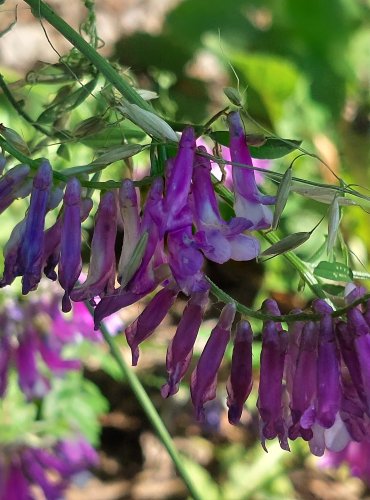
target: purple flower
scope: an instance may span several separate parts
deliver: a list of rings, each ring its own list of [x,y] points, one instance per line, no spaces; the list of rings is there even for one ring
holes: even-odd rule
[[[265,206],[275,203],[275,197],[263,196],[258,190],[253,169],[241,167],[233,166],[232,171],[235,199],[234,209],[237,216],[246,218],[251,224],[250,229],[264,229],[270,227],[272,222],[272,212]],[[253,166],[252,159],[250,155],[242,122],[238,112],[231,112],[228,116],[230,135],[230,154],[232,162]]]
[[[20,273],[23,277],[22,282],[22,293],[26,294],[30,291],[35,289],[41,279],[44,238],[44,227],[49,195],[51,190],[52,182],[52,169],[49,162],[45,159],[41,164],[34,179],[29,209],[27,214],[26,225],[21,245],[20,246],[18,256],[20,264]]]
[[[256,238],[241,234],[245,229],[249,229],[252,225],[251,222],[243,218],[234,218],[227,222],[222,219],[219,211],[216,197],[211,179],[211,166],[208,160],[196,154],[193,175],[193,184],[192,193],[194,205],[194,215],[198,231],[196,237],[201,249],[207,258],[221,264],[229,260],[230,258],[238,261],[245,260],[250,260],[254,258],[259,254],[260,248],[259,242]]]
[[[136,367],[139,356],[139,352],[138,345],[150,336],[163,320],[174,303],[179,291],[177,286],[170,284],[155,295],[153,299],[149,303],[144,310],[134,322],[126,328],[125,333],[127,341],[131,349],[132,355],[132,365]]]
[[[195,408],[197,420],[204,421],[204,404],[208,401],[210,401],[216,397],[217,373],[223,358],[225,350],[230,338],[230,332],[236,311],[236,307],[234,303],[227,303],[222,311],[216,327],[213,329],[209,338],[199,359],[198,363],[191,376],[191,386],[190,384],[192,402]]]
[[[227,404],[229,408],[228,415],[229,422],[235,426],[240,420],[244,404],[248,397],[251,391],[253,382],[252,363],[252,349],[253,333],[249,322],[245,321],[238,322],[232,357],[231,373],[227,383],[227,391],[228,395]]]
[[[260,380],[257,405],[262,421],[262,444],[264,448],[264,439],[272,439],[278,436],[280,444],[283,449],[289,450],[286,428],[283,418],[282,409],[282,400],[283,388],[282,381],[284,370],[284,364],[288,341],[287,334],[282,328],[280,323],[276,323],[272,321],[265,321],[262,333],[262,348],[260,362]],[[263,305],[263,310],[269,314],[280,315],[280,312],[275,301],[271,300],[266,300]]]
[[[117,224],[117,208],[115,196],[113,192],[107,192],[101,198],[97,212],[95,222],[94,232],[91,245],[91,254],[88,275],[86,281],[81,285],[76,286],[71,292],[70,296],[73,301],[79,301],[92,299],[98,295],[103,296],[107,293],[111,293],[114,289],[115,269],[115,244]]]
[[[79,181],[73,178],[68,181],[64,197],[64,211],[61,220],[60,249],[60,257],[58,269],[58,277],[60,284],[65,292],[62,302],[62,308],[63,312],[69,312],[72,308],[69,296],[79,277],[82,269],[81,250],[81,238],[82,234],[81,227],[81,223],[87,218],[92,206],[92,200],[88,198],[81,200],[81,187]]]
[[[0,214],[4,212],[13,202],[16,198],[24,198],[30,194],[32,187],[32,182],[27,179],[31,168],[27,165],[20,164],[9,170],[0,180]]]
[[[169,265],[173,275],[177,283],[183,292],[187,295],[200,291],[204,291],[207,287],[204,283],[204,276],[202,270],[204,258],[197,245],[192,234],[192,228],[189,226],[178,230],[169,232],[167,240],[169,257]]]
[[[349,310],[347,314],[349,331],[354,335],[354,345],[358,361],[358,368],[361,374],[362,386],[359,385],[359,375],[358,372],[352,380],[360,392],[363,388],[366,407],[366,411],[370,417],[370,368],[369,364],[370,348],[370,328],[359,310],[354,308]]]
[[[205,309],[208,303],[208,289],[204,292],[196,292],[192,294],[184,310],[175,334],[167,350],[166,365],[167,371],[169,375],[167,383],[162,387],[161,391],[162,397],[167,397],[176,394],[178,391],[179,384],[184,376],[189,366],[193,352],[193,348],[203,317]]]
[[[313,410],[316,396],[317,378],[317,356],[318,326],[315,322],[309,321],[304,326],[301,335],[296,367],[293,382],[290,407],[291,409],[292,425],[289,429],[289,439],[296,439],[299,435],[305,440],[310,440],[313,436],[312,429],[302,426],[307,419],[307,415],[313,414]]]
[[[317,402],[316,417],[319,424],[323,427],[327,429],[333,426],[340,407],[341,393],[339,363],[338,350],[335,342],[334,325],[331,315],[332,309],[323,300],[315,300],[313,306],[315,311],[323,314],[320,324],[317,367]]]
[[[176,156],[173,161],[167,164],[165,194],[162,205],[162,219],[160,227],[160,237],[167,231],[175,230],[183,225],[182,218],[188,219],[189,210],[188,203],[188,199],[193,169],[194,154],[196,146],[194,129],[191,127],[186,127],[183,132],[179,144],[179,148]]]

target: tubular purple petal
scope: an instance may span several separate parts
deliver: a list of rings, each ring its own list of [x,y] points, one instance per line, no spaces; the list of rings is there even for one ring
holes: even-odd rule
[[[169,375],[167,383],[162,387],[161,392],[162,396],[166,398],[177,393],[179,385],[189,366],[191,359],[194,345],[203,317],[205,309],[208,303],[208,297],[209,293],[208,290],[204,292],[196,292],[192,294],[184,310],[175,334],[167,350],[166,365],[167,371]]]
[[[284,369],[284,364],[288,341],[287,334],[279,325],[271,321],[266,321],[264,325],[262,333],[262,348],[260,360],[260,379],[257,406],[263,423],[262,432],[263,438],[272,439],[278,436],[281,446],[289,450],[286,438],[286,431],[282,414],[282,380]],[[269,309],[269,313],[277,314],[270,309],[274,310],[274,301],[265,301],[265,308]]]
[[[302,428],[300,424],[300,420],[304,413],[313,407],[316,394],[317,380],[317,353],[318,331],[318,325],[312,321],[308,321],[304,326],[302,331],[296,368],[294,375],[291,400],[290,404],[292,420],[292,425],[289,430],[289,435],[290,439],[295,439],[300,435],[306,440],[312,439],[313,435],[311,430],[306,428]]]
[[[23,275],[22,284],[22,293],[26,294],[31,290],[35,289],[41,278],[42,270],[42,263],[44,239],[44,227],[49,195],[51,190],[52,182],[52,169],[49,162],[45,159],[41,164],[34,179],[30,202],[29,210],[27,214],[26,225],[23,240],[19,249],[20,274]]]
[[[236,307],[234,303],[227,303],[222,311],[216,327],[213,329],[209,338],[200,357],[197,365],[191,376],[191,386],[190,384],[192,402],[195,408],[197,420],[204,421],[204,404],[208,401],[214,399],[216,395],[217,377],[217,373],[223,358],[225,350],[230,338],[230,332],[235,315]]]
[[[347,315],[348,321],[348,329],[354,333],[354,343],[360,369],[363,388],[365,395],[366,410],[369,416],[370,414],[370,365],[369,361],[370,357],[370,328],[360,311],[355,308],[348,311]]]
[[[65,292],[62,302],[62,308],[63,312],[69,312],[72,308],[69,296],[80,275],[82,267],[81,254],[81,238],[82,234],[81,225],[81,187],[79,182],[75,177],[68,181],[63,201],[64,209],[62,219],[60,246],[60,259],[58,271],[58,278],[61,285]]]
[[[320,425],[326,429],[332,427],[334,424],[337,412],[339,411],[341,399],[341,389],[338,350],[335,342],[334,325],[331,315],[325,312],[332,309],[322,301],[315,301],[314,306],[315,311],[325,313],[320,321],[320,329],[318,350],[317,373],[317,420]]]
[[[230,376],[227,382],[227,390],[228,396],[227,400],[228,412],[228,419],[231,424],[236,425],[239,423],[242,413],[243,407],[251,391],[253,382],[252,361],[252,349],[253,333],[249,322],[245,321],[240,321],[237,326],[232,357],[231,372]]]
[[[253,229],[262,229],[270,227],[272,222],[272,212],[265,206],[267,200],[261,195],[257,187],[253,169],[233,166],[232,170],[235,198],[235,202],[234,206],[235,212],[238,217],[243,217],[250,221],[253,225]],[[232,162],[253,166],[252,159],[250,155],[242,122],[239,113],[237,111],[229,113],[228,118],[230,134],[230,154]]]
[[[341,354],[355,388],[356,389],[361,400],[366,403],[366,396],[365,396],[360,366],[358,357],[355,346],[355,339],[353,331],[347,326],[349,325],[342,321],[336,325],[336,333],[338,340]]]
[[[76,287],[71,291],[70,296],[73,301],[77,301],[88,300],[99,295],[101,296],[107,293],[112,293],[114,289],[115,267],[115,244],[117,225],[117,206],[115,196],[113,192],[107,192],[101,198],[97,212],[95,222],[94,232],[91,245],[91,254],[88,275],[86,281],[81,285]]]
[[[169,173],[166,177],[166,191],[163,204],[163,208],[169,222],[175,219],[186,205],[189,192],[192,175],[194,155],[196,146],[195,139],[195,133],[193,127],[186,127],[183,132],[180,140],[178,152],[171,166]]]
[[[178,288],[171,285],[169,285],[156,294],[136,320],[126,328],[125,333],[127,341],[131,349],[132,355],[132,365],[136,367],[139,357],[139,352],[138,345],[150,336],[163,320],[174,303],[179,292]]]

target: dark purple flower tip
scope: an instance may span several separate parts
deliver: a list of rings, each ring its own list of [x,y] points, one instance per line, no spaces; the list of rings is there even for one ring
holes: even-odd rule
[[[22,284],[22,293],[26,294],[30,291],[36,288],[41,278],[42,270],[42,262],[44,239],[44,228],[48,199],[52,184],[52,169],[49,162],[45,159],[41,164],[34,179],[29,209],[27,214],[26,225],[23,240],[19,249],[20,274],[23,275]]]
[[[204,404],[208,401],[214,399],[216,395],[217,377],[217,373],[223,358],[226,347],[229,340],[231,327],[235,316],[236,308],[235,303],[227,303],[222,311],[216,327],[213,329],[209,338],[200,357],[197,365],[191,376],[191,386],[190,384],[192,402],[195,408],[197,419],[201,421],[204,420]]]
[[[107,192],[101,198],[95,220],[94,232],[91,244],[91,254],[87,279],[83,284],[76,287],[71,291],[70,296],[73,301],[77,301],[88,300],[99,295],[101,296],[113,292],[114,288],[115,270],[115,244],[117,225],[117,206],[115,196],[113,192]]]
[[[167,371],[169,375],[167,383],[162,387],[161,392],[162,396],[166,398],[177,393],[179,385],[189,366],[191,359],[194,345],[203,317],[205,309],[208,303],[209,290],[205,291],[192,294],[185,308],[175,334],[167,350],[166,365]]]
[[[13,190],[18,188],[27,178],[30,172],[30,167],[27,165],[21,164],[14,167],[8,171],[5,175],[1,177],[0,182],[0,200],[10,195]]]
[[[253,382],[252,361],[252,351],[253,333],[249,322],[245,321],[240,321],[237,326],[232,357],[231,372],[230,376],[227,382],[227,390],[228,396],[227,400],[228,412],[228,419],[231,424],[236,425],[239,423],[242,413],[243,407],[251,391]]]
[[[136,367],[139,356],[139,352],[138,345],[150,336],[163,320],[176,300],[179,290],[177,286],[169,285],[156,294],[154,298],[149,303],[144,310],[134,322],[126,328],[125,333],[127,341],[131,349],[132,355],[132,365]]]
[[[330,305],[325,302],[324,300],[320,299],[315,299],[312,303],[312,307],[314,311],[320,314],[332,314],[333,310]]]

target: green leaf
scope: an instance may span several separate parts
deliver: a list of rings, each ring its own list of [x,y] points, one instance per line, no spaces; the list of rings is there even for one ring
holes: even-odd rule
[[[262,252],[260,255],[261,256],[279,255],[296,248],[306,242],[311,236],[312,232],[298,232],[293,234],[292,234],[285,237],[276,243],[272,245]]]
[[[345,287],[338,285],[325,284],[321,286],[325,292],[331,295],[338,296],[344,296],[344,293]]]
[[[300,146],[302,141],[296,140],[282,139],[271,137],[267,138],[265,143],[257,147],[253,146],[249,146],[250,152],[252,157],[258,159],[275,159],[280,158],[290,153],[295,150]],[[210,133],[210,137],[215,141],[225,146],[229,146],[229,131],[215,131]]]
[[[333,280],[333,281],[352,282],[353,280],[353,273],[351,269],[343,263],[333,262],[321,261],[318,265],[314,270],[313,274],[317,277]]]
[[[131,140],[140,140],[144,138],[146,134],[142,130],[135,126],[126,127],[117,125],[113,127],[108,127],[104,130],[95,134],[92,134],[87,137],[79,138],[78,142],[83,144],[88,147],[95,149],[103,149],[111,147],[120,145],[124,143],[124,139]]]

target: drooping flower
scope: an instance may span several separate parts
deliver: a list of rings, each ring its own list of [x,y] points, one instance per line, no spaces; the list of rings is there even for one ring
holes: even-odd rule
[[[62,308],[63,312],[69,312],[72,308],[69,296],[79,277],[82,269],[81,250],[81,234],[82,236],[81,223],[87,218],[92,206],[92,200],[88,198],[81,200],[81,187],[78,179],[72,178],[67,184],[64,199],[64,211],[61,219],[60,250],[58,270],[58,276],[59,282],[65,292],[62,301]]]
[[[283,387],[282,382],[284,370],[285,355],[287,350],[288,339],[286,331],[282,329],[281,324],[269,320],[264,323],[262,334],[262,348],[260,362],[260,379],[257,405],[262,421],[262,444],[265,448],[264,440],[278,437],[282,448],[289,450],[289,446],[287,440],[287,431],[282,412],[282,403]],[[280,312],[275,301],[271,300],[266,300],[263,305],[263,310],[271,314],[280,315]]]
[[[196,413],[197,419],[201,421],[204,419],[204,404],[216,397],[217,373],[223,358],[225,350],[230,338],[230,332],[236,311],[236,307],[234,303],[227,303],[223,309],[216,326],[212,331],[196,366],[191,376],[191,385],[190,383],[191,396]]]
[[[196,292],[192,294],[185,308],[175,334],[167,349],[166,366],[169,375],[168,382],[161,388],[161,393],[163,397],[168,397],[177,393],[180,382],[184,376],[189,366],[191,360],[194,344],[203,318],[204,312],[208,302],[208,290],[201,292]]]
[[[305,440],[310,440],[313,436],[312,430],[302,425],[307,419],[307,415],[313,414],[317,387],[317,355],[318,327],[316,323],[309,321],[304,326],[301,335],[299,347],[299,351],[296,362],[296,367],[293,380],[292,391],[290,406],[291,410],[292,424],[289,429],[289,439],[295,439],[300,435]]]
[[[236,425],[240,420],[244,404],[248,397],[252,389],[253,382],[252,363],[252,349],[253,333],[249,322],[245,321],[238,322],[232,357],[231,373],[227,383],[227,394],[228,392],[227,405],[229,407],[228,418],[230,423]]]
[[[143,311],[133,323],[126,328],[125,333],[127,341],[131,349],[132,355],[132,365],[136,367],[139,356],[139,352],[138,345],[150,336],[163,320],[174,303],[178,294],[179,290],[175,284],[171,283],[156,294]]]
[[[73,301],[89,300],[99,295],[103,296],[107,293],[112,293],[114,289],[115,271],[115,244],[117,225],[117,208],[115,196],[113,192],[107,192],[101,198],[97,212],[95,222],[94,232],[91,245],[91,254],[88,274],[86,281],[82,284],[77,286],[71,291],[70,296]]]

